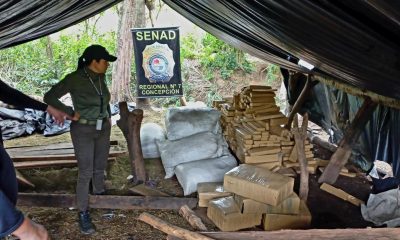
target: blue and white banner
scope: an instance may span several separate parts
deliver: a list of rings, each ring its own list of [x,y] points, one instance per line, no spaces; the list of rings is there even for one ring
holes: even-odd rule
[[[180,66],[180,55],[179,32],[179,28],[175,27],[173,28],[148,28],[132,29],[135,57],[137,81],[137,97],[158,97],[183,96]]]

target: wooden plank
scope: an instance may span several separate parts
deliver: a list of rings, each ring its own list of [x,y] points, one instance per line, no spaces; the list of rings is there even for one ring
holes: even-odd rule
[[[274,91],[271,86],[263,85],[255,85],[251,84],[253,85],[249,85],[247,88],[251,90],[257,89],[261,89]]]
[[[283,118],[278,118],[270,119],[270,126],[276,126],[283,125],[287,124],[288,118],[286,117],[281,117]]]
[[[33,150],[13,149],[13,151],[10,151],[9,154],[11,158],[22,156],[34,156],[53,155],[69,155],[74,154],[74,148],[64,148],[60,149],[54,148],[56,149],[50,149],[44,150],[46,149],[41,149]],[[114,148],[110,148],[110,151],[113,152],[116,150]]]
[[[278,147],[259,147],[257,148],[253,148],[249,150],[249,154],[252,156],[256,156],[263,155],[279,153],[282,150]]]
[[[34,188],[36,186],[32,183],[26,178],[16,169],[15,168],[16,177],[19,183],[21,183],[29,186]]]
[[[172,235],[176,237],[181,238],[188,240],[212,240],[212,238],[207,237],[199,233],[190,231],[176,226],[169,223],[148,213],[144,212],[145,213],[140,214],[138,218],[140,220],[154,227],[155,228],[160,230],[169,235]]]
[[[321,229],[299,230],[263,231],[249,231],[227,232],[199,232],[204,235],[219,240],[244,240],[242,239],[251,240],[346,240],[361,240],[394,239],[399,239],[400,232],[400,228],[375,228],[353,229],[350,228],[346,229]]]
[[[77,161],[75,160],[50,160],[46,161],[34,161],[18,162],[14,162],[14,167],[17,169],[24,169],[37,168],[41,168],[61,166],[72,166],[77,165]]]
[[[359,205],[364,204],[364,201],[360,200],[344,191],[340,189],[334,187],[326,183],[323,183],[319,188],[335,196],[351,203],[356,206],[361,206]]]
[[[50,160],[73,160],[75,159],[75,155],[73,154],[66,154],[64,155],[55,155],[27,156],[15,156],[11,157],[14,162],[21,161],[37,161],[41,160],[45,161]],[[126,151],[111,151],[109,155],[109,157],[117,157],[126,154]]]
[[[244,162],[247,163],[260,163],[273,162],[277,162],[279,160],[278,155],[276,152],[275,154],[271,154],[251,156],[245,156],[245,158]]]
[[[285,116],[281,113],[276,113],[278,114],[259,114],[256,116],[254,116],[254,119],[257,120],[267,120],[275,118],[281,118]]]
[[[339,172],[339,176],[340,175],[353,178],[357,176],[357,173],[351,172],[347,172],[343,171],[343,169]],[[320,173],[323,173],[325,169],[325,167],[321,167],[317,168],[322,172]]]
[[[197,207],[197,198],[162,197],[154,197],[148,196],[144,197],[140,196],[126,196],[104,195],[89,195],[89,208],[114,209],[174,209],[178,210],[182,206],[186,204],[191,208]],[[76,194],[58,194],[36,193],[20,193],[19,192],[17,206],[40,207],[50,207],[67,208],[76,206]]]
[[[147,186],[144,184],[140,184],[129,189],[131,192],[145,196],[170,196],[170,195],[161,191],[157,189],[151,188]]]
[[[69,148],[73,148],[72,142],[66,142],[62,143],[48,144],[23,145],[6,147],[7,152],[15,150],[20,151],[42,150],[58,149]],[[118,140],[110,140],[110,146],[117,146],[118,144]]]

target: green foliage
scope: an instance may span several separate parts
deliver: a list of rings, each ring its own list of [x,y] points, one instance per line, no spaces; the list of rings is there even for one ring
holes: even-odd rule
[[[279,66],[273,64],[269,64],[266,70],[267,74],[266,75],[266,81],[267,85],[272,86],[274,86],[277,81],[280,81],[280,75],[281,77]]]
[[[245,57],[245,53],[243,51],[236,49],[213,36],[213,35],[207,33],[202,40],[202,49],[200,62],[205,71],[206,78],[211,79],[215,77],[214,74],[216,71],[220,73],[222,79],[227,79],[237,70],[242,70],[246,73],[251,73],[254,68],[253,64]]]
[[[67,34],[61,31],[57,36],[45,37],[14,47],[6,49],[0,51],[0,77],[18,89],[28,94],[42,95],[53,85],[62,79],[67,74],[75,70],[77,66],[77,62],[79,57],[86,47],[92,44],[100,44],[107,48],[110,52],[115,52],[116,46],[116,37],[115,33],[111,33],[99,34],[94,26],[84,22],[76,27],[78,30],[73,34]],[[110,72],[106,73],[110,76]],[[108,71],[111,71],[110,67]]]
[[[194,59],[198,59],[201,53],[200,52],[201,48],[200,41],[195,38],[192,34],[189,34],[181,39],[180,44],[180,59],[182,63],[184,59],[189,59],[193,60]]]
[[[213,101],[216,100],[222,100],[222,96],[220,95],[216,86],[214,85],[213,84],[207,93],[206,104],[208,106],[212,106]]]

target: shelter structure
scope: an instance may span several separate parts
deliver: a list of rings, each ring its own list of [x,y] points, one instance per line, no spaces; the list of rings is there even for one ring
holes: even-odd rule
[[[349,153],[353,152],[354,160],[367,171],[375,158],[392,164],[395,176],[400,177],[400,130],[398,126],[400,116],[400,2],[384,0],[325,1],[321,0],[311,1],[232,0],[162,0],[168,5],[197,25],[228,43],[253,55],[280,66],[288,92],[288,98],[293,107],[293,112],[308,113],[311,120],[332,133],[331,140],[339,145],[335,161],[338,165],[345,164],[340,160],[337,155],[349,157]],[[98,13],[121,1],[119,0],[81,0],[59,1],[27,0],[18,1],[0,0],[0,49],[13,46],[45,36],[73,25]],[[322,181],[329,182],[335,180],[335,166],[325,169]]]

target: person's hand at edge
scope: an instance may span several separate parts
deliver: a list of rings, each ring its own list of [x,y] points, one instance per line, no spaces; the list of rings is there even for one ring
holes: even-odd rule
[[[80,117],[80,116],[79,112],[74,112],[74,116],[71,118],[67,118],[73,121],[78,121]]]
[[[47,240],[51,239],[49,238],[47,230],[41,225],[36,223],[29,219],[26,216],[23,222],[19,228],[11,234],[17,237],[21,240]]]
[[[56,123],[57,124],[61,126],[64,124],[65,119],[71,119],[72,117],[67,114],[66,113],[55,108],[49,105],[48,106],[46,110],[53,118]]]

